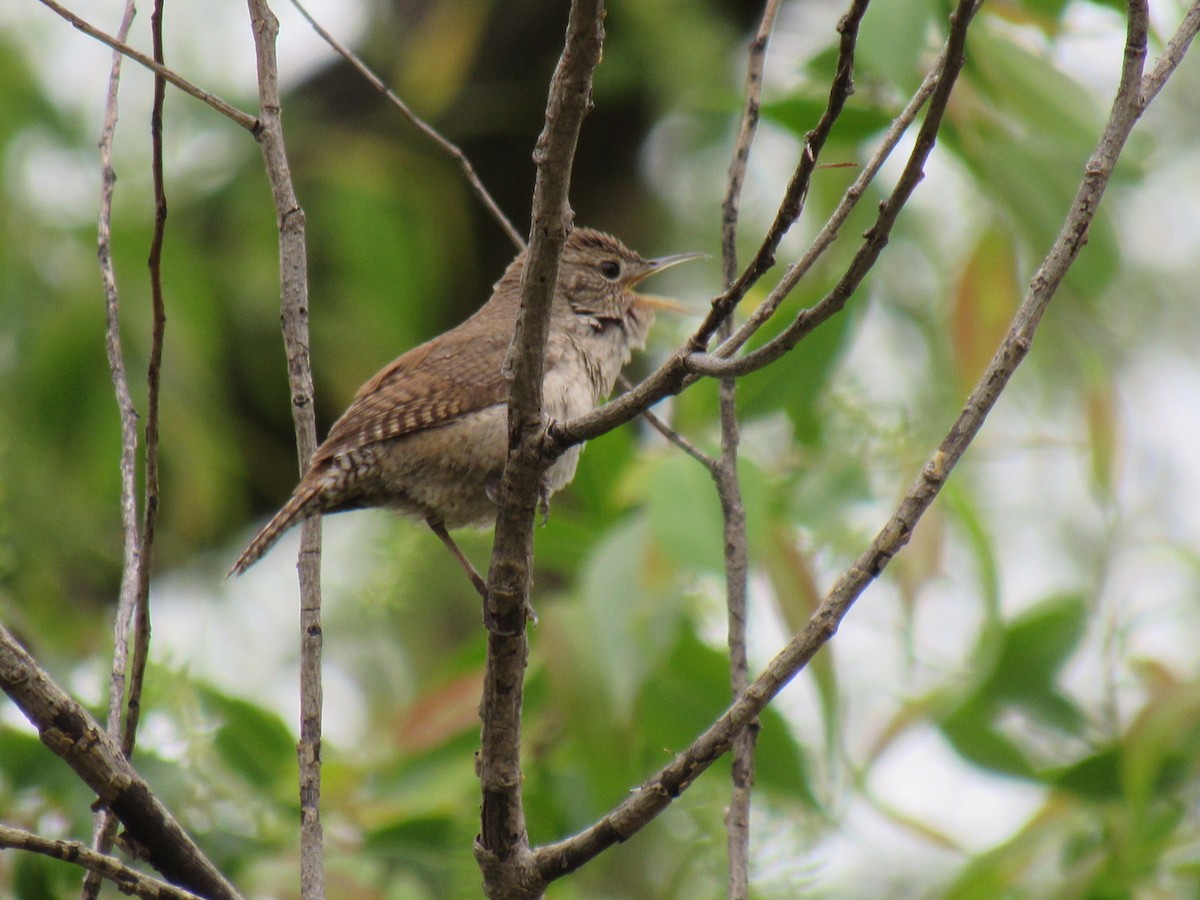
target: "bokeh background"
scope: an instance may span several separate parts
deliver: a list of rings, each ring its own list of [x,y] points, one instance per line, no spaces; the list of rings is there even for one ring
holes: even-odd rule
[[[1028,361],[913,541],[763,721],[754,816],[755,892],[760,897],[1180,897],[1200,892],[1200,491],[1197,285],[1200,281],[1200,64],[1190,57],[1135,134],[1080,260],[1051,308]],[[929,173],[879,265],[847,309],[778,365],[743,382],[744,488],[750,518],[753,660],[764,664],[881,524],[963,402],[1061,221],[1102,123],[1122,57],[1120,4],[1016,0],[985,6]],[[296,896],[294,538],[235,583],[222,576],[256,526],[288,496],[297,475],[278,318],[275,220],[257,146],[197,101],[169,91],[165,125],[169,219],[164,265],[168,318],[163,377],[162,507],[153,586],[154,643],[138,766],[248,896]],[[0,615],[63,684],[101,709],[121,559],[117,414],[103,346],[103,302],[95,259],[99,129],[110,53],[37,4],[8,0],[0,23]],[[687,743],[727,704],[718,507],[705,471],[639,424],[596,440],[540,531],[524,756],[530,837],[543,843],[588,825]],[[325,822],[332,897],[427,898],[477,895],[476,707],[485,645],[476,598],[432,535],[371,511],[327,519]],[[289,5],[279,4],[286,129],[296,186],[308,217],[313,357],[322,432],[376,368],[474,311],[513,252],[444,156],[316,37]],[[720,204],[757,4],[614,0],[571,190],[577,221],[612,231],[645,254],[719,249]],[[563,3],[416,0],[312,4],[314,14],[468,156],[520,231],[527,230],[533,148],[566,21]],[[718,765],[647,830],[552,889],[555,898],[721,896],[728,765]],[[741,237],[747,254],[761,234],[828,92],[838,5],[787,2],[770,48],[763,122],[746,184]],[[947,5],[939,0],[889,0],[868,12],[859,46],[856,91],[822,161],[859,162],[920,80],[943,35]],[[127,62],[122,80],[114,238],[125,351],[141,410],[150,318],[145,262],[152,223],[148,125],[150,78]],[[0,820],[56,836],[87,837],[91,797],[8,706],[0,709]],[[179,0],[167,6],[167,64],[247,111],[255,107],[253,52],[245,9]],[[0,858],[0,891],[28,899],[75,895],[78,875],[67,865],[9,853]],[[786,306],[784,319],[832,285],[868,222],[877,192]],[[822,169],[781,261],[798,255],[856,171]],[[715,444],[715,389],[703,383],[660,410],[702,447]],[[702,310],[720,285],[716,258],[654,285]],[[645,372],[695,323],[664,320],[632,373]],[[1171,0],[1152,4],[1158,49],[1181,15]],[[120,6],[108,0],[77,11],[114,30]],[[490,539],[466,533],[463,545],[482,564]],[[142,9],[132,42],[148,48],[148,8]]]

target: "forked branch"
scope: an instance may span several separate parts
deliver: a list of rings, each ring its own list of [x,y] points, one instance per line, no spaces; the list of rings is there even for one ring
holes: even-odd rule
[[[901,549],[980,429],[1011,377],[1027,353],[1043,313],[1081,249],[1112,172],[1134,125],[1144,110],[1147,96],[1168,78],[1183,55],[1172,52],[1144,81],[1141,75],[1145,57],[1148,16],[1144,0],[1135,0],[1130,10],[1122,76],[1109,118],[1058,237],[1031,281],[1008,332],[952,427],[930,456],[898,508],[866,550],[836,582],[809,621],[748,688],[694,743],[636,790],[612,812],[575,837],[536,849],[533,854],[538,874],[548,882],[584,864],[614,842],[626,840],[660,813],[719,757],[728,751],[735,735],[763,711],[780,690],[798,674],[833,634],[857,598]],[[1200,27],[1200,0],[1195,0],[1168,47],[1186,47]],[[959,6],[954,28],[965,30],[972,0]]]
[[[538,451],[538,439],[544,428],[542,387],[549,316],[561,253],[571,222],[568,194],[578,135],[591,98],[592,71],[599,62],[603,39],[603,0],[572,0],[564,49],[551,81],[544,126],[533,155],[537,170],[533,199],[531,239],[521,281],[521,308],[506,366],[509,376],[509,452],[499,491],[499,504],[484,616],[489,631],[481,714],[483,718],[481,746],[477,767],[482,791],[481,831],[475,849],[489,897],[537,897],[541,889],[525,881],[529,851],[521,794],[520,745],[523,680],[528,648],[525,629],[532,580],[533,528],[542,476],[547,463]]]

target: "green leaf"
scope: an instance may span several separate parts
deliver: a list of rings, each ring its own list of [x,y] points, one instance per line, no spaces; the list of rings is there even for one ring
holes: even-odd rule
[[[613,529],[598,546],[582,574],[582,601],[578,651],[580,662],[596,670],[595,689],[605,693],[617,721],[628,721],[644,681],[673,642],[682,607],[672,571],[664,567],[657,551],[662,537],[654,531],[654,517],[634,516]],[[698,469],[689,459],[686,464]]]
[[[1057,789],[1070,792],[1091,801],[1108,801],[1118,799],[1122,792],[1122,748],[1118,745],[1108,747],[1090,755],[1054,775],[1050,780]]]
[[[889,85],[898,86],[906,95],[916,89],[923,77],[919,63],[927,47],[927,36],[935,5],[931,0],[892,0],[884,4],[873,4],[863,19],[856,48],[855,59],[864,72],[879,77]]]
[[[670,561],[682,569],[693,571],[721,571],[723,556],[723,523],[714,481],[706,469],[682,453],[669,452],[648,460],[637,476],[640,492],[645,498],[649,532],[655,544]]]
[[[955,712],[942,720],[940,724],[941,731],[959,754],[965,759],[987,770],[1003,775],[1013,776],[1032,780],[1035,776],[1034,768],[1020,748],[1011,740],[994,729],[992,725],[992,707],[977,696],[972,698]]]
[[[1089,608],[1084,598],[1077,594],[1066,594],[1047,599],[1018,616],[1006,627],[1002,648],[984,692],[995,702],[1014,701],[1035,702],[1048,695],[1057,693],[1054,679],[1078,645],[1086,627]]]

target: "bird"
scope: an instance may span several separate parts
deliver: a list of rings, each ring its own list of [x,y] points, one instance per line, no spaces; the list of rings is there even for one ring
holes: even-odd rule
[[[396,358],[362,386],[315,453],[291,497],[251,541],[228,573],[238,576],[260,559],[287,530],[311,516],[372,507],[384,507],[425,522],[463,565],[476,588],[484,594],[484,583],[447,532],[452,529],[495,525],[497,491],[508,450],[507,408],[508,385],[502,368],[514,335],[527,250],[522,250],[507,267],[487,302],[463,323]],[[563,247],[549,318],[543,385],[543,411],[550,420],[566,420],[592,410],[608,396],[633,350],[643,348],[657,308],[681,309],[676,302],[632,291],[644,278],[706,254],[690,252],[646,260],[609,234],[578,226],[570,231]],[[573,479],[583,447],[571,447],[547,468],[542,489],[543,503]]]

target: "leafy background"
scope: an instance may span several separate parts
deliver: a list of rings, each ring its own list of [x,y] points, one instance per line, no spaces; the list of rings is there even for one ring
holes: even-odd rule
[[[1200,892],[1197,492],[1197,267],[1196,62],[1188,60],[1142,129],[1023,370],[935,508],[833,641],[763,720],[754,819],[758,897],[1174,897]],[[985,8],[928,177],[876,271],[845,312],[778,365],[742,382],[744,492],[751,520],[753,660],[764,663],[885,517],[982,369],[1070,200],[1117,76],[1122,24],[1112,5],[1028,0]],[[292,489],[295,467],[278,319],[275,226],[257,147],[190,98],[169,94],[166,127],[170,217],[164,270],[169,314],[163,396],[163,499],[154,588],[154,658],[137,765],[238,884],[252,896],[296,895],[294,545],[285,544],[242,580],[221,577],[255,527]],[[108,54],[36,5],[0,10],[0,229],[0,617],[83,700],[101,707],[120,561],[116,413],[103,350],[102,300],[94,260],[99,115]],[[726,703],[718,505],[704,471],[642,427],[628,427],[590,444],[577,477],[537,536],[536,606],[525,737],[526,800],[533,840],[551,840],[590,823],[689,741]],[[432,536],[382,513],[327,519],[325,812],[331,896],[418,898],[475,895],[477,704],[484,643],[476,600]],[[443,158],[282,7],[287,140],[309,225],[313,340],[319,418],[326,428],[362,381],[399,352],[462,319],[482,301],[512,250]],[[719,204],[754,11],[739,3],[614,0],[572,190],[578,221],[611,230],[646,254],[718,247]],[[558,3],[427,2],[323,5],[313,10],[466,153],[523,231],[533,175],[530,153],[565,23]],[[552,888],[551,897],[706,897],[723,893],[725,766],[717,766],[644,833]],[[772,43],[763,127],[747,183],[741,240],[748,251],[769,217],[832,74],[835,8],[788,3]],[[825,162],[859,161],[922,75],[944,27],[945,3],[906,0],[873,6],[863,26],[855,94],[825,153]],[[125,65],[114,237],[128,363],[144,370],[149,326],[145,257],[152,222],[146,118],[149,79]],[[91,798],[9,707],[0,714],[0,819],[53,835],[86,837]],[[246,14],[173,2],[167,11],[168,63],[246,109],[254,105]],[[0,858],[0,886],[18,898],[73,896],[78,874],[63,864],[10,853]],[[714,445],[715,390],[702,384],[664,409],[700,445]],[[864,211],[786,307],[796,310],[830,286],[868,220]],[[854,177],[853,168],[820,171],[790,254]],[[655,285],[702,308],[719,281],[713,261]],[[687,333],[687,320],[662,322],[640,371]],[[1176,3],[1155,4],[1155,23],[1168,30],[1179,16]],[[118,20],[110,2],[88,7],[94,22]],[[464,535],[468,553],[486,559],[487,537]]]

